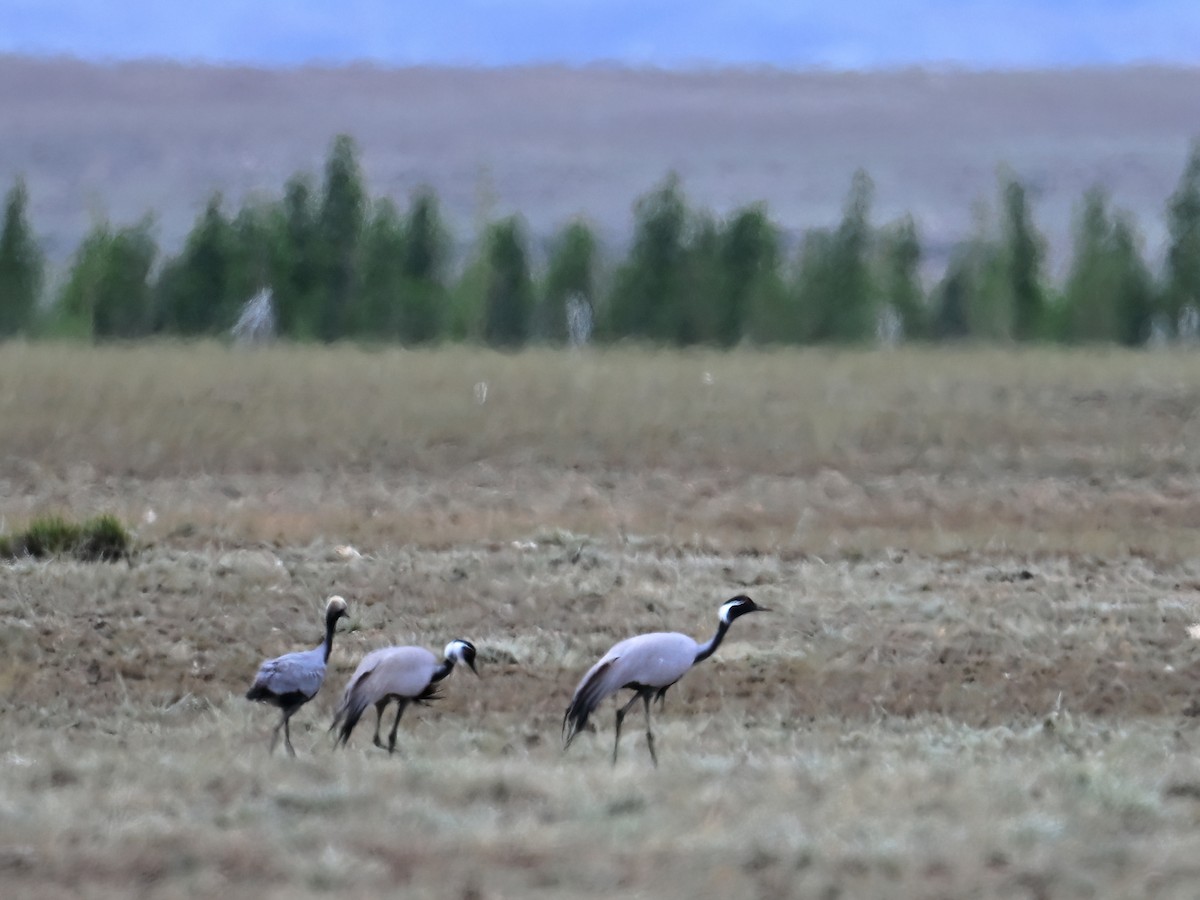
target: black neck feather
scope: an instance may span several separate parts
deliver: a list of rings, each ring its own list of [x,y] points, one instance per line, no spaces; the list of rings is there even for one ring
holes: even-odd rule
[[[324,643],[324,660],[327,662],[332,650],[333,638],[335,632],[337,620],[337,616],[331,615],[327,617],[325,638]]]
[[[719,622],[717,630],[711,639],[707,642],[699,647],[694,660],[694,664],[706,659],[714,653],[722,641],[729,627],[729,623],[722,619]]]

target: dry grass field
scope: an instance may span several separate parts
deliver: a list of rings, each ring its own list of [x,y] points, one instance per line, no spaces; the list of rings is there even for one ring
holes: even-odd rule
[[[411,352],[308,347],[239,351],[216,346],[106,347],[0,345],[0,518],[9,531],[44,513],[115,513],[136,528],[139,552],[118,565],[24,560],[0,564],[0,877],[4,897],[434,897],[1193,898],[1200,895],[1200,648],[1187,629],[1200,620],[1200,357],[1183,353],[958,350],[654,354],[636,349],[503,355],[465,347]],[[744,591],[775,612],[736,621],[723,647],[673,689],[657,719],[659,769],[651,765],[638,715],[630,716],[618,765],[611,767],[612,701],[566,754],[560,748],[561,717],[578,677],[615,640],[637,631],[675,629],[706,638],[721,600]],[[336,753],[327,730],[335,697],[364,651],[396,641],[439,648],[458,635],[478,644],[480,677],[456,670],[437,704],[406,713],[395,758],[370,745],[370,720]],[[277,712],[242,699],[261,659],[318,642],[323,598],[336,591],[349,601],[322,693],[292,719],[297,759],[266,753]]]

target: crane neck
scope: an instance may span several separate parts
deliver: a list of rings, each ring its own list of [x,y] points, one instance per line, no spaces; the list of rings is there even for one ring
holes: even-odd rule
[[[442,680],[448,676],[452,670],[455,664],[455,660],[451,657],[446,657],[433,672],[430,683],[436,683]]]
[[[323,651],[324,661],[327,662],[331,653],[337,619],[334,617],[327,618],[325,639],[323,645]]]
[[[722,641],[729,628],[729,623],[723,620],[720,620],[715,634],[705,643],[699,646],[693,662],[697,663],[706,659],[714,653]]]

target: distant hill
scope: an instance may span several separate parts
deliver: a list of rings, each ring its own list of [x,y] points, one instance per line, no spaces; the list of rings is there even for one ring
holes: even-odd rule
[[[209,195],[220,190],[233,206],[252,193],[276,195],[296,170],[319,171],[333,135],[345,131],[356,137],[372,191],[403,201],[421,183],[434,187],[463,240],[482,217],[521,212],[536,235],[545,235],[575,214],[588,216],[611,242],[627,238],[633,201],[675,169],[692,201],[720,213],[760,200],[791,233],[836,222],[853,170],[861,166],[876,180],[876,221],[912,211],[935,253],[970,233],[976,202],[994,198],[998,166],[1006,165],[1031,186],[1038,220],[1061,260],[1067,245],[1073,207],[1088,187],[1099,182],[1136,215],[1157,261],[1164,205],[1182,170],[1190,140],[1199,134],[1200,69],[1153,67],[1000,73],[902,71],[868,74],[727,70],[683,73],[606,67],[481,69],[348,67],[275,70],[154,63],[100,64],[0,56],[0,189],[21,173],[30,187],[34,223],[57,260],[66,258],[96,215],[128,223],[153,210],[164,247],[176,248]]]

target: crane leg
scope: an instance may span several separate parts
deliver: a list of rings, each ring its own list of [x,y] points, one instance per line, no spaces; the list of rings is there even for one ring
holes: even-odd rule
[[[290,740],[290,727],[289,722],[291,713],[285,714],[283,722],[285,738],[285,746],[290,756],[295,757],[296,754],[294,749]]]
[[[394,753],[397,737],[397,732],[400,721],[406,705],[402,700],[398,704],[398,708],[394,723],[389,736],[389,745],[388,747],[389,753]]]
[[[272,732],[272,737],[269,748],[269,754],[273,754],[275,748],[278,741],[279,735],[287,720],[286,714],[282,716],[280,721]]]
[[[646,719],[646,733],[650,755],[656,768],[658,765],[653,734],[651,728],[650,712],[651,696],[648,692],[641,695],[644,702],[645,715]]]
[[[384,745],[380,737],[380,733],[383,711],[387,704],[388,700],[386,698],[375,704],[377,715],[377,719],[373,742],[379,748],[384,749]]]
[[[618,755],[620,735],[623,720],[627,711],[628,711],[641,695],[635,693],[628,703],[617,710],[615,722],[615,735],[612,765],[616,764]]]

